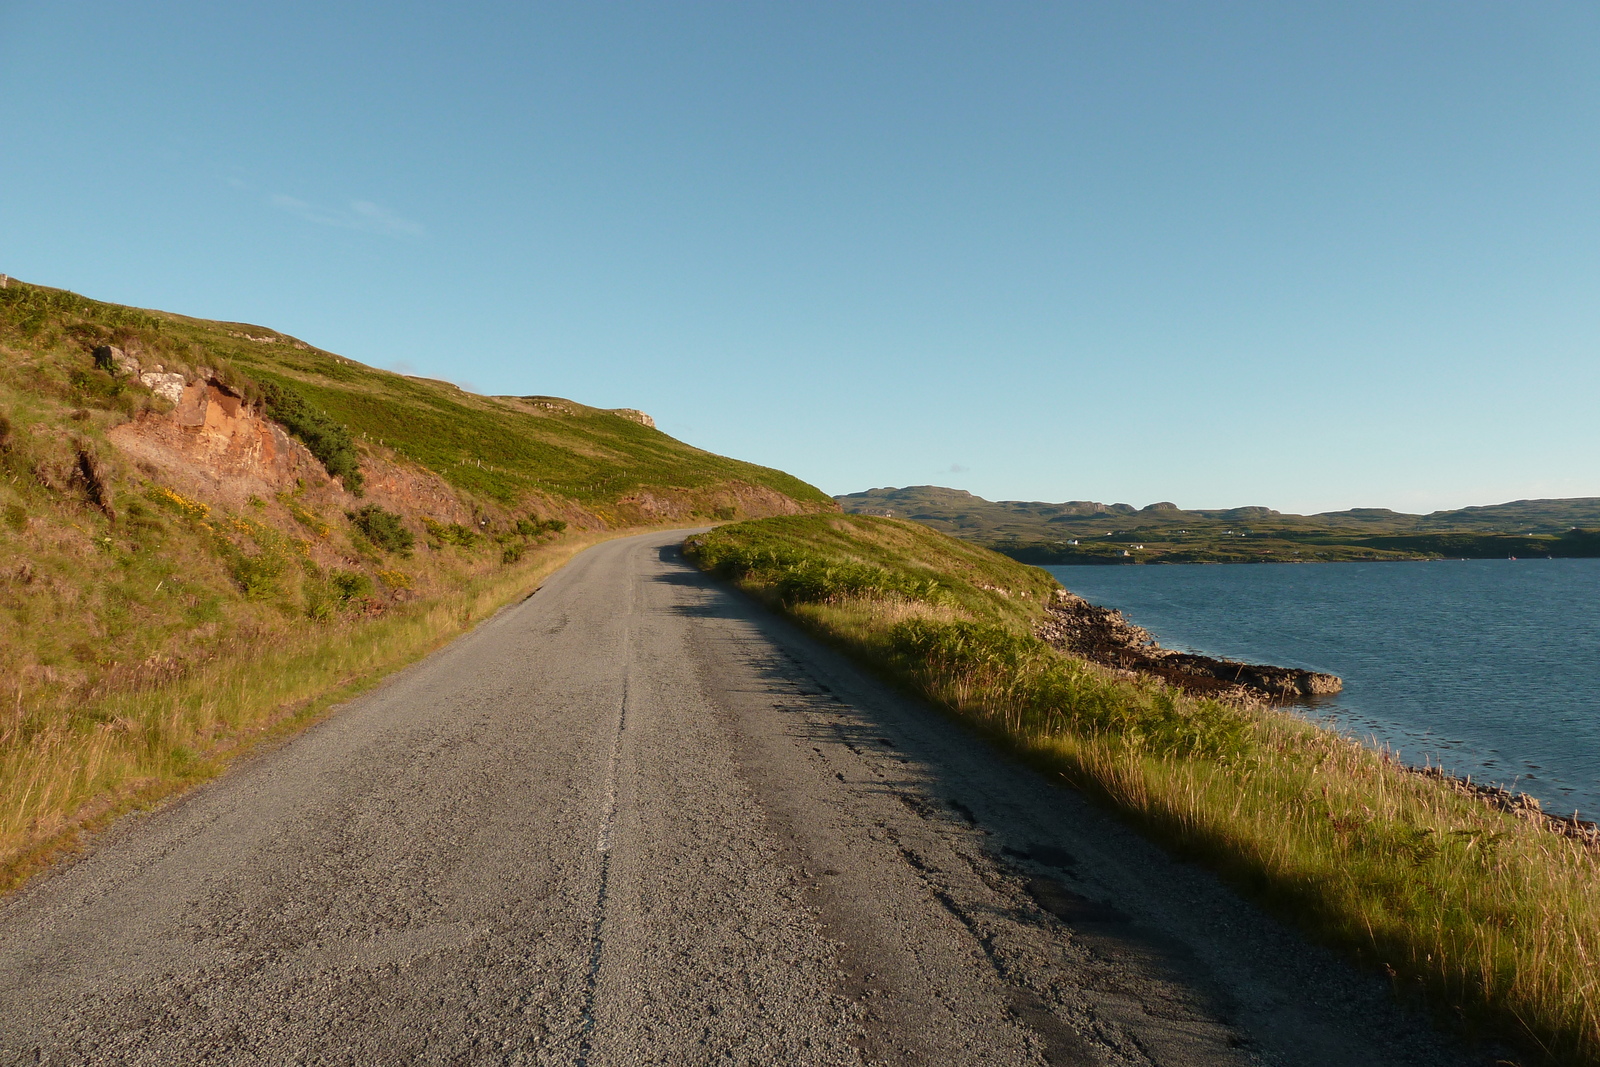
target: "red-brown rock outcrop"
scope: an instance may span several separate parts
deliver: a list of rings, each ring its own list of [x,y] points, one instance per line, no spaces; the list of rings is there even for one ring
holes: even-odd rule
[[[130,422],[107,431],[109,440],[133,459],[153,466],[165,475],[203,491],[208,498],[234,505],[242,504],[252,495],[263,497],[301,485],[320,487],[332,481],[319,461],[277,424],[259,414],[236,393],[214,380],[202,379],[185,384],[172,413],[146,412]]]

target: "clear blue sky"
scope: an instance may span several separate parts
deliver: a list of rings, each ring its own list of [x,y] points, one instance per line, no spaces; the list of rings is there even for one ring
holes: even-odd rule
[[[650,411],[666,431],[713,450],[787,469],[835,493],[886,485],[947,484],[997,498],[1321,509],[1363,505],[1422,510],[1535,496],[1600,495],[1600,12],[1594,3],[602,3],[0,2],[0,272],[104,299],[273,326],[362,361],[455,380],[483,393],[543,393]]]

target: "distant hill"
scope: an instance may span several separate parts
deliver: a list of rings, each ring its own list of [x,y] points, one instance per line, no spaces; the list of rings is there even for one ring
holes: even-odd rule
[[[1181,509],[1166,501],[1139,508],[1127,503],[990,501],[962,490],[933,486],[876,489],[834,497],[845,511],[909,519],[961,538],[983,543],[1030,562],[1169,562],[1334,559],[1435,558],[1444,556],[1593,555],[1590,546],[1600,535],[1581,532],[1600,529],[1600,498],[1532,500],[1415,515],[1377,508],[1359,508],[1313,515],[1286,514],[1260,505],[1222,509]]]

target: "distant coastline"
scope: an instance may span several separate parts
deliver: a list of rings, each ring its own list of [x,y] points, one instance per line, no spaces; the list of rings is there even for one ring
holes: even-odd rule
[[[876,489],[834,497],[845,512],[911,520],[1034,565],[1117,565],[1163,563],[1333,562],[1513,558],[1600,558],[1600,498],[1529,500],[1420,515],[1367,507],[1307,516],[1281,513],[1265,507],[1185,510],[1163,501],[1140,508],[1122,503],[990,501],[961,490],[932,486]]]
[[[1359,541],[1318,544],[1313,548],[1288,548],[1264,535],[1241,546],[1171,545],[1148,539],[1135,548],[1110,545],[1077,546],[1007,540],[981,543],[1021,562],[1037,565],[1122,565],[1208,563],[1302,563],[1428,561],[1475,559],[1529,560],[1600,557],[1600,530],[1581,530],[1562,537],[1519,537],[1496,534],[1470,535],[1420,535],[1408,538],[1370,538]],[[1412,542],[1416,548],[1389,548],[1375,542]]]

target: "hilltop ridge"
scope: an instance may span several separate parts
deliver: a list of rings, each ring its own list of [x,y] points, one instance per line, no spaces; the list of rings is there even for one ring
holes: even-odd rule
[[[1592,555],[1600,553],[1600,498],[1525,500],[1416,515],[1379,508],[1355,508],[1312,515],[1287,514],[1262,506],[1183,510],[1167,500],[1144,506],[1076,500],[1057,503],[1030,501],[991,501],[962,490],[931,485],[901,488],[880,488],[834,497],[846,512],[910,519],[949,534],[987,545],[1027,562],[1165,562],[1435,558],[1443,556]]]

